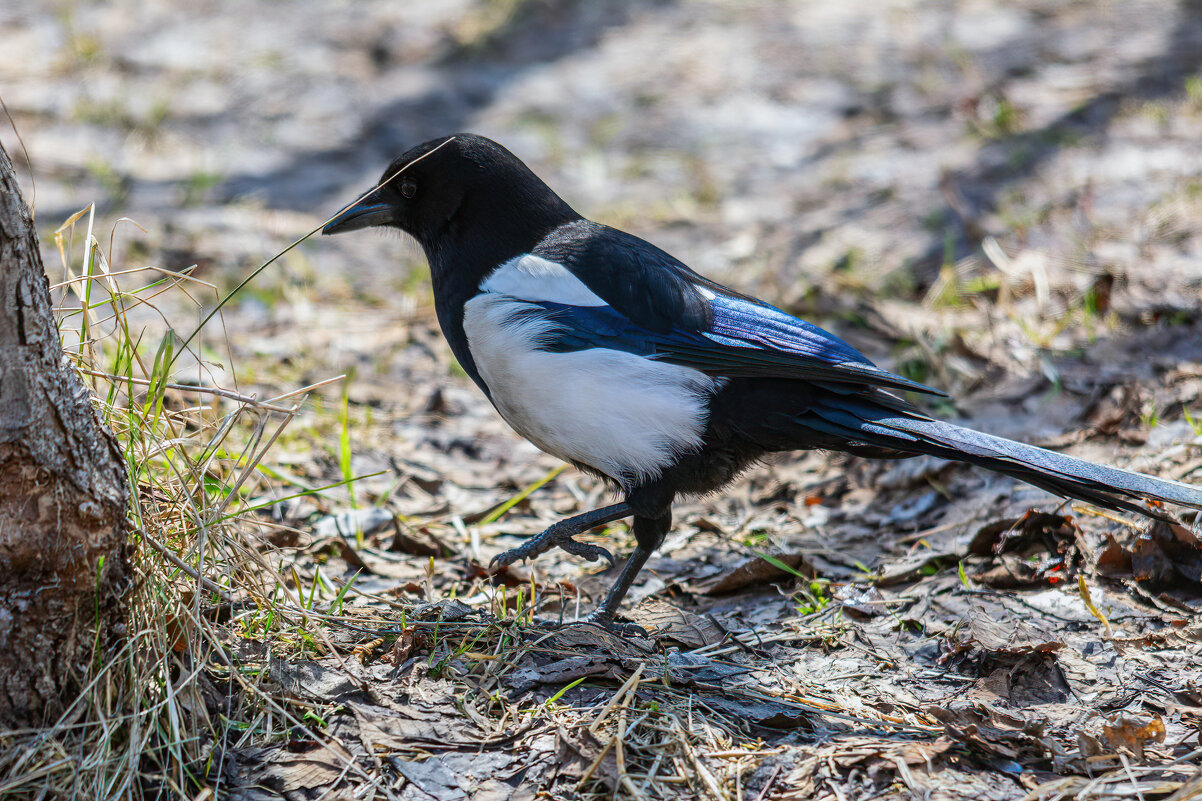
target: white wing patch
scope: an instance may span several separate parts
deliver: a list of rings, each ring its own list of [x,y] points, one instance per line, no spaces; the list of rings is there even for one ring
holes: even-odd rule
[[[718,384],[700,371],[644,358],[622,351],[601,348],[561,353],[539,349],[542,339],[556,324],[535,315],[520,313],[532,306],[505,295],[486,291],[465,304],[464,328],[475,364],[488,387],[495,407],[510,425],[539,448],[562,459],[589,465],[626,487],[657,477],[681,455],[700,449],[708,414],[707,403]]]
[[[532,254],[522,254],[500,265],[480,284],[480,290],[505,295],[522,300],[546,301],[578,306],[606,306],[606,302],[594,293],[566,268],[557,263]]]

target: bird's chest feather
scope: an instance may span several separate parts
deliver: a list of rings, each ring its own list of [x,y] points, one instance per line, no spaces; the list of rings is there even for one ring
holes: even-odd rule
[[[464,328],[473,359],[498,411],[513,428],[544,451],[569,461],[587,464],[626,486],[657,477],[681,455],[699,449],[715,382],[701,372],[616,350],[596,348],[554,353],[541,346],[556,324],[531,304],[504,294],[483,293],[470,300],[464,307]]]

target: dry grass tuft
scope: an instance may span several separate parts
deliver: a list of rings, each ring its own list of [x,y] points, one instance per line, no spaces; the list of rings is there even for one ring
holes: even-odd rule
[[[73,215],[56,233],[64,278],[54,284],[64,350],[92,390],[100,418],[114,434],[125,457],[131,489],[131,557],[136,579],[126,601],[128,637],[116,653],[97,653],[78,699],[60,718],[37,730],[5,732],[0,753],[0,796],[40,798],[195,798],[199,789],[219,784],[220,754],[249,740],[271,739],[305,723],[277,697],[263,689],[260,677],[239,671],[228,655],[229,637],[214,621],[236,619],[245,630],[301,632],[313,625],[300,600],[267,560],[260,538],[272,532],[254,513],[256,495],[266,490],[264,458],[299,410],[310,387],[262,400],[222,386],[222,374],[235,374],[233,366],[219,367],[221,338],[200,336],[183,348],[168,307],[211,305],[217,288],[189,274],[156,268],[112,270],[94,230],[94,206]]]

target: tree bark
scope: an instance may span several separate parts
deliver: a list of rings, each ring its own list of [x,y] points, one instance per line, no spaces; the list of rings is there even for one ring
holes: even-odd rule
[[[92,665],[103,659],[122,629],[121,596],[130,582],[126,549],[128,488],[121,455],[113,436],[101,425],[82,380],[64,359],[36,234],[7,153],[0,146],[0,728],[35,726],[54,720],[73,701]]]

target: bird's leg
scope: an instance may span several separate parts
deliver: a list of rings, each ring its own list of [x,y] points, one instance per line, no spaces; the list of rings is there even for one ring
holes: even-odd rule
[[[626,501],[574,516],[558,522],[519,546],[497,556],[489,563],[492,568],[507,566],[519,560],[532,558],[556,547],[590,561],[605,558],[612,567],[615,561],[613,555],[606,549],[596,545],[575,541],[574,537],[592,528],[630,515],[633,509]]]
[[[638,544],[636,548],[622,568],[617,579],[598,608],[587,617],[584,621],[598,624],[622,634],[631,633],[625,625],[616,623],[614,619],[618,608],[638,574],[654,551],[662,542],[671,525],[671,514],[656,518],[637,516],[633,517],[633,528]],[[639,627],[634,626],[634,633],[646,634]]]
[[[617,579],[610,589],[602,603],[594,611],[584,618],[584,622],[595,623],[604,627],[614,629],[617,625],[614,619],[620,604],[636,577],[653,552],[639,545],[623,566]],[[619,628],[618,633],[628,633]]]

